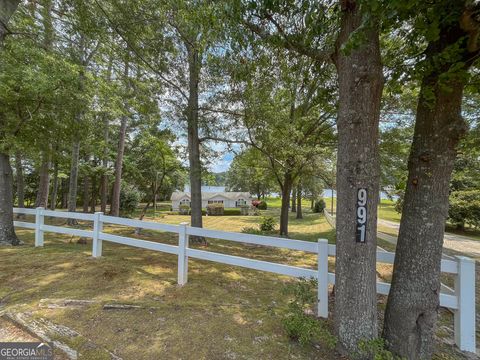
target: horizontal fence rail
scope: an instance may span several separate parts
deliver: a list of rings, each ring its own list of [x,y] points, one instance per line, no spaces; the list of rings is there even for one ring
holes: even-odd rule
[[[185,223],[174,225],[108,216],[99,212],[91,214],[52,211],[41,208],[32,209],[22,208],[13,208],[15,214],[35,215],[35,222],[15,221],[14,226],[35,230],[35,247],[44,246],[44,232],[51,232],[92,238],[92,256],[97,258],[102,256],[103,241],[176,255],[178,259],[178,285],[185,285],[188,281],[188,259],[192,258],[220,263],[299,278],[315,278],[318,282],[318,316],[328,318],[328,293],[329,285],[335,285],[335,273],[328,273],[328,257],[336,257],[336,246],[330,244],[324,239],[320,239],[317,243],[298,240],[221,231],[192,227]],[[455,278],[455,286],[452,294],[440,292],[440,305],[454,311],[455,342],[461,350],[476,352],[475,339],[475,263],[471,258],[457,257],[453,260],[442,259],[441,272],[452,274]],[[301,251],[317,255],[317,267],[312,269],[248,258],[189,248],[189,236],[199,236],[242,243]],[[174,233],[178,234],[178,245],[172,245],[111,234],[103,232],[104,224],[117,225]],[[87,230],[44,224],[45,217],[64,218],[92,222],[92,230]],[[394,264],[395,253],[377,250],[377,263]],[[390,284],[378,281],[377,294],[389,295]]]

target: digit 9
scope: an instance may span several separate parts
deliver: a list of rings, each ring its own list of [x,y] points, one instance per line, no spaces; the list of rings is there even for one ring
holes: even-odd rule
[[[367,194],[366,189],[359,189],[358,192],[358,197],[357,195],[358,202],[357,202],[359,206],[365,206],[367,201]]]

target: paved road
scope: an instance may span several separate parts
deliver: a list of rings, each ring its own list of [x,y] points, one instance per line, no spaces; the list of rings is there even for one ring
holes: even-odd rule
[[[445,233],[444,238],[444,248],[452,250],[463,253],[467,256],[480,258],[480,241],[465,236],[449,233]],[[385,226],[398,231],[400,223],[382,219],[378,219],[378,224]],[[379,232],[378,236],[382,239],[387,241],[393,244],[396,244],[397,238],[391,235]]]

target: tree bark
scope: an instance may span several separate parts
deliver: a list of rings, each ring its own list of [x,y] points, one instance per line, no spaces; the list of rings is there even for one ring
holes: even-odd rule
[[[34,207],[42,207],[47,208],[48,206],[49,191],[50,185],[50,173],[49,175],[50,167],[50,155],[46,153],[42,153],[42,161],[41,166],[39,170],[39,186]]]
[[[68,195],[69,191],[66,179],[62,179],[61,182],[62,193],[61,208],[63,209],[67,209],[68,205]]]
[[[96,212],[97,194],[97,180],[95,175],[94,174],[91,178],[91,194],[90,207],[90,211],[91,213],[95,213]]]
[[[15,234],[13,220],[13,178],[9,155],[5,153],[0,153],[0,245],[18,245],[21,243]]]
[[[119,136],[119,140],[117,150],[117,155],[115,165],[115,178],[111,202],[111,207],[110,214],[114,216],[119,216],[120,204],[120,199],[121,185],[124,153],[127,127],[128,119],[127,115],[123,115],[121,119],[121,123]],[[129,60],[128,55],[125,61],[124,79],[128,83],[129,67]],[[125,103],[125,111],[127,111],[126,101]]]
[[[101,195],[100,194],[101,201],[101,212],[106,213],[107,204],[108,200],[108,189],[109,185],[107,172],[108,168],[108,153],[109,131],[109,121],[105,116],[104,121],[105,130],[104,128],[104,137],[105,145],[102,162],[103,172],[101,179],[101,191],[100,189]]]
[[[57,202],[58,186],[58,163],[55,161],[53,168],[54,168],[53,180],[51,198],[50,205],[50,209],[55,211]]]
[[[83,181],[83,199],[82,203],[83,207],[83,211],[84,213],[88,213],[89,211],[90,191],[90,178],[88,174],[85,174]]]
[[[302,202],[301,204],[302,198],[302,191],[300,185],[298,185],[297,190],[297,197],[296,195],[297,203],[297,208],[296,219],[303,219],[302,206]]]
[[[297,211],[296,207],[297,203],[297,189],[293,187],[292,192],[291,210],[291,212],[295,212]]]
[[[18,150],[15,154],[15,164],[16,174],[17,196],[17,205],[20,209],[25,207],[24,195],[25,197],[25,187],[23,169],[22,160],[22,156],[21,154]],[[17,214],[17,218],[21,218],[23,214]]]
[[[462,30],[461,19],[465,14],[462,2],[458,2],[451,9],[452,24],[442,24],[439,39],[429,44],[425,53],[428,66],[423,78],[417,108],[414,136],[409,157],[408,169],[409,173],[399,232],[391,287],[386,310],[383,334],[391,351],[400,356],[410,359],[430,359],[434,350],[434,341],[439,305],[441,261],[445,222],[448,215],[448,203],[450,179],[456,155],[456,147],[468,128],[461,114],[463,91],[466,80],[465,72],[479,53],[478,43],[472,50],[469,45],[468,35]],[[453,46],[458,46],[458,57],[451,54],[440,63],[438,61],[444,51],[449,51]],[[459,64],[463,65],[461,69],[448,71]]]
[[[378,129],[383,80],[382,67],[380,55],[378,27],[373,19],[369,19],[370,26],[361,28],[366,16],[372,16],[363,12],[358,2],[354,0],[341,1],[342,18],[341,29],[337,41],[334,59],[338,74],[339,88],[339,105],[337,125],[338,136],[337,191],[336,263],[335,305],[334,312],[336,333],[339,340],[338,347],[341,352],[355,353],[358,349],[358,343],[362,340],[374,339],[378,336],[377,323],[376,268],[376,246],[377,202],[379,191]],[[356,242],[357,214],[357,194],[360,187],[368,190],[365,242]],[[346,53],[340,49],[348,41],[352,33],[362,31],[362,42]]]
[[[69,182],[68,205],[68,212],[75,212],[76,210],[77,195],[78,187],[78,174],[79,162],[80,142],[75,139],[72,145],[71,166]],[[72,225],[77,222],[73,219],[68,219],[67,223]],[[76,116],[81,116],[80,114]]]
[[[191,227],[203,227],[202,220],[202,206],[201,181],[200,144],[198,130],[198,91],[201,63],[200,55],[197,49],[190,44],[186,43],[188,54],[189,76],[189,91],[187,111],[188,141],[188,148],[190,172],[189,171],[191,198]],[[205,239],[200,237],[194,237],[190,239],[196,242],[206,243]]]
[[[289,211],[290,195],[292,188],[293,182],[291,174],[287,171],[284,176],[284,180],[281,191],[282,195],[281,209],[280,220],[280,235],[288,236],[288,215]]]

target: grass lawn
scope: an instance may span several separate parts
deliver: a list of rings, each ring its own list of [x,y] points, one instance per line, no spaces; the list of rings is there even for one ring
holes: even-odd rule
[[[80,352],[80,359],[107,359],[104,348],[126,359],[342,359],[319,340],[312,346],[301,346],[287,337],[282,325],[282,316],[285,312],[290,297],[283,292],[285,285],[296,280],[287,277],[199,260],[189,260],[189,281],[185,287],[176,286],[177,256],[104,242],[103,258],[91,259],[91,242],[87,240],[87,245],[78,244],[75,237],[49,233],[45,234],[45,248],[33,248],[33,230],[19,230],[18,234],[26,245],[12,248],[0,248],[0,261],[2,268],[0,275],[0,310],[16,312],[30,312],[32,316],[70,327],[82,335],[74,338],[63,337],[58,338]],[[246,245],[220,240],[209,239],[208,250],[228,254],[312,268],[316,266],[316,255],[301,252]],[[296,220],[291,213],[290,233],[292,238],[314,241],[322,237],[334,243],[334,233],[321,214],[306,212],[304,220]],[[204,216],[204,227],[229,231],[241,231],[242,227],[254,226],[260,222],[262,216]],[[40,305],[42,301],[47,303],[56,299],[72,299],[95,300],[90,304],[80,307],[51,308]],[[178,240],[175,234],[144,230],[138,238],[176,245]],[[188,216],[162,214],[155,221],[174,224],[190,220]],[[104,231],[135,238],[134,229],[120,226],[107,226]],[[133,304],[140,307],[128,310],[103,310],[103,304]],[[392,266],[378,264],[377,271],[379,278],[389,281]],[[456,359],[442,348],[438,359]],[[262,215],[278,215],[278,208],[265,211]],[[441,319],[451,325],[452,315],[448,316]],[[329,261],[330,272],[334,270],[334,258]],[[153,220],[153,211],[148,213],[145,220]],[[330,321],[321,321],[322,326],[331,327]],[[63,220],[55,218],[54,223],[58,225],[64,224]]]

